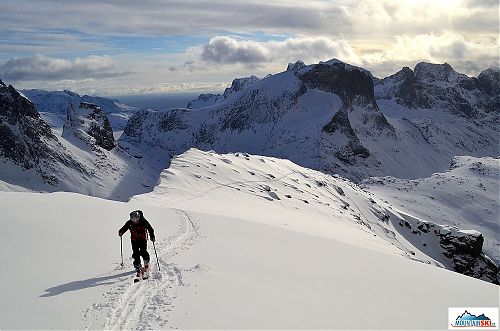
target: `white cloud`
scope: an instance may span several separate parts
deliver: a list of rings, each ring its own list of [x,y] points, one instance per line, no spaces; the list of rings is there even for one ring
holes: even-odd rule
[[[225,36],[218,36],[213,38],[201,48],[201,59],[207,63],[226,64],[265,65],[275,63],[284,66],[289,62],[293,62],[297,60],[302,60],[306,62],[317,62],[323,60],[334,58],[338,58],[353,63],[360,63],[359,59],[352,47],[344,40],[335,40],[325,37],[301,37],[291,38],[281,41],[268,41],[264,42],[256,41],[240,40]]]
[[[394,69],[406,65],[414,65],[418,62],[424,61],[434,63],[441,63],[448,62],[458,70],[468,74],[474,75],[487,67],[498,67],[498,39],[493,43],[488,39],[469,40],[461,35],[452,33],[437,34],[426,34],[414,36],[395,36],[395,42],[384,50],[365,54],[362,57],[363,65],[373,69],[380,75],[386,75],[394,73]]]
[[[35,56],[22,58],[16,57],[9,60],[0,67],[0,74],[4,79],[13,81],[36,80],[57,80],[98,78],[115,77],[125,75],[131,72],[117,71],[117,64],[110,56],[100,56],[94,55],[84,58],[77,58],[72,61],[65,59],[50,58],[39,54],[33,55]]]

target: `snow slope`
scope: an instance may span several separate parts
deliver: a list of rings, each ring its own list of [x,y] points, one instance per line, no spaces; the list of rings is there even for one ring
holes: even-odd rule
[[[16,273],[16,278],[5,272],[0,274],[0,328],[5,329],[209,329],[293,329],[446,329],[448,307],[498,305],[498,286],[415,260],[435,262],[418,252],[408,254],[411,244],[396,232],[392,239],[385,235],[392,225],[378,222],[382,202],[369,200],[370,195],[344,179],[329,177],[321,173],[299,167],[288,161],[241,154],[225,155],[191,150],[173,160],[171,167],[163,172],[158,185],[153,192],[137,196],[127,203],[115,202],[72,193],[43,194],[20,192],[0,192],[2,250],[0,256]],[[125,269],[120,268],[118,229],[126,220],[130,211],[139,207],[155,228],[161,272],[154,265],[151,279],[134,285],[131,281],[128,234],[124,238]]]
[[[371,178],[361,183],[361,187],[365,188],[380,198],[399,208],[407,211],[421,219],[460,228],[476,230],[482,233],[485,239],[483,251],[498,264],[500,264],[500,244],[498,239],[500,235],[499,184],[499,176],[500,162],[498,158],[476,158],[468,156],[454,157],[450,170],[440,173],[435,173],[430,177],[413,180],[398,179],[393,177]]]

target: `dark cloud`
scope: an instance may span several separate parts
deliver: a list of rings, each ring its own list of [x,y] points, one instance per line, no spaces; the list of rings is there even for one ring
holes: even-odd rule
[[[498,0],[467,0],[465,2],[467,6],[467,7],[478,8],[476,7],[482,8],[486,8],[497,7],[497,9],[499,5]]]
[[[152,35],[180,34],[213,35],[215,31],[228,31],[237,33],[251,31],[292,34],[344,27],[343,31],[348,25],[347,18],[342,9],[336,3],[320,0],[310,0],[306,3],[298,0],[254,1],[240,1],[228,2],[224,0],[178,0],[160,1],[156,0],[132,1],[91,0],[81,1],[67,1],[45,0],[42,7],[35,1],[3,0],[0,15],[0,28],[7,30],[12,26],[11,22],[26,29],[45,29],[70,27],[74,30],[87,34],[119,34]]]
[[[74,79],[78,80],[92,78],[104,78],[121,76],[132,73],[128,71],[123,72],[117,71],[117,65],[111,57],[107,56],[90,56],[86,58],[77,58],[72,61],[64,59],[49,58],[38,54],[31,57],[17,58],[13,58],[7,61],[4,65],[0,67],[0,75],[7,80],[18,81],[43,80],[56,80]]]

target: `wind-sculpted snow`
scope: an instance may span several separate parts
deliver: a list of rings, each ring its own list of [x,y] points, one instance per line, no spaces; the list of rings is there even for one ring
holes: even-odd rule
[[[167,206],[174,206],[195,211],[246,219],[251,215],[252,220],[313,235],[329,237],[352,244],[393,254],[400,254],[415,260],[444,267],[474,277],[498,284],[498,267],[483,251],[483,236],[471,222],[464,228],[442,226],[433,217],[422,221],[396,204],[386,203],[375,194],[370,194],[344,178],[332,176],[298,166],[289,161],[240,153],[220,155],[214,152],[206,152],[193,149],[174,158],[169,168],[162,173],[158,184],[152,193],[136,196],[132,200]],[[315,223],[315,227],[308,228],[302,216],[306,212]],[[498,241],[488,234],[488,239],[498,246]]]

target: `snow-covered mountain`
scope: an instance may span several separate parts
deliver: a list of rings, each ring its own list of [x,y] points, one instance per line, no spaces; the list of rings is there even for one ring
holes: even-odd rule
[[[414,71],[407,67],[395,74],[384,79],[375,81],[375,93],[378,99],[394,99],[399,104],[412,109],[444,110],[456,115],[474,119],[479,118],[486,113],[498,113],[500,106],[500,70],[489,69],[482,71],[476,79],[457,72],[448,64],[434,64],[422,62],[416,65]]]
[[[301,165],[331,174],[338,173],[356,182],[371,176],[392,176],[411,179],[430,175],[435,172],[445,170],[455,155],[498,156],[499,150],[500,105],[498,94],[500,83],[495,78],[498,72],[492,69],[486,70],[476,79],[455,72],[449,65],[417,64],[415,73],[407,68],[395,75],[382,80],[375,78],[366,70],[335,60],[331,60],[307,66],[301,62],[289,65],[286,71],[260,79],[252,78],[235,80],[223,95],[204,95],[189,104],[190,109],[174,109],[163,111],[140,111],[131,118],[120,140],[121,145],[131,150],[144,150],[144,146],[156,146],[164,150],[163,156],[166,160],[192,147],[223,152],[244,151],[250,153],[289,159]]]
[[[122,131],[131,115],[139,109],[121,103],[117,100],[94,96],[85,95],[81,96],[74,92],[66,90],[62,91],[48,91],[36,89],[22,90],[22,93],[28,97],[33,103],[44,120],[50,124],[54,128],[61,128],[65,121],[67,112],[70,107],[76,108],[82,103],[89,103],[99,106],[107,116],[114,131]]]
[[[11,86],[7,86],[0,80],[0,180],[3,181],[2,189],[19,191],[28,190],[52,192],[57,191],[68,191],[119,200],[127,200],[134,194],[146,192],[151,190],[165,164],[152,161],[145,162],[125,152],[116,145],[108,118],[98,105],[82,102],[77,105],[70,103],[65,113],[61,128],[52,129],[48,123],[42,119],[35,106],[28,98]]]
[[[6,86],[0,79],[0,167],[1,179],[15,185],[23,186],[28,189],[41,185],[45,187],[53,186],[60,188],[64,181],[61,177],[82,177],[89,174],[87,170],[59,141],[52,131],[50,127],[40,116],[32,102],[11,86]]]
[[[304,168],[286,160],[240,153],[222,155],[192,149],[172,160],[170,168],[163,171],[158,184],[152,192],[136,196],[126,203],[61,192],[52,194],[0,192],[1,225],[0,240],[3,244],[0,256],[17,273],[1,272],[0,327],[7,329],[340,329],[442,329],[447,321],[448,307],[493,307],[498,304],[498,286],[437,267],[439,260],[423,254],[422,246],[415,243],[398,224],[403,216],[393,204],[383,202],[376,194],[365,192],[347,179]],[[157,250],[161,271],[153,264],[150,280],[132,284],[129,234],[124,239],[125,268],[120,267],[120,241],[116,232],[128,218],[129,211],[141,209],[155,229]],[[468,239],[476,236],[472,232],[453,230]],[[24,318],[19,318],[19,311],[30,311]],[[155,256],[150,243],[150,254]]]

